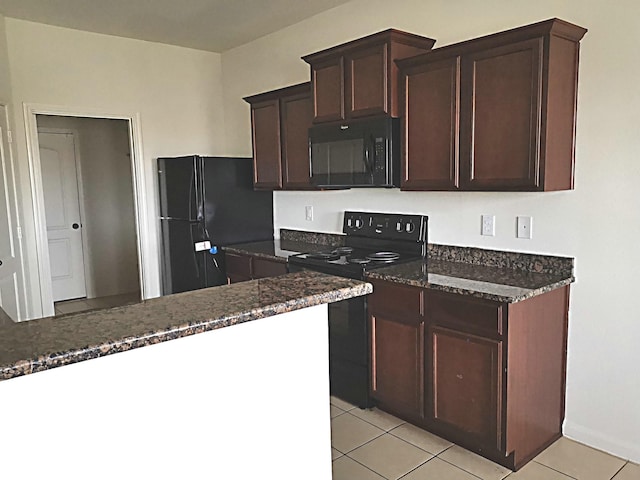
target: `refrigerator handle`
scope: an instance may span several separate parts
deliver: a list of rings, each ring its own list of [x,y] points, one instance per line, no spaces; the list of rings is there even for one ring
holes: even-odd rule
[[[194,228],[197,228],[198,226],[192,224],[190,230],[190,234],[191,244],[190,242],[192,253],[192,257],[194,264],[196,272],[197,277],[200,278],[202,277],[197,258],[197,253],[195,250],[195,245]]]
[[[194,219],[192,209],[194,202],[197,206],[197,191],[198,190],[194,191],[194,187],[196,186],[196,168],[192,169],[190,182],[189,189],[189,207],[188,218],[190,221]],[[193,200],[195,197],[195,203]]]
[[[196,205],[197,207],[196,218],[199,222],[204,220],[204,200],[205,196],[204,191],[204,160],[200,157],[196,157],[195,160],[196,184]]]

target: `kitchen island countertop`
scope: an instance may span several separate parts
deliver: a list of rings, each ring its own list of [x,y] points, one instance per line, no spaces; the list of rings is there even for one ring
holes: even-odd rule
[[[371,293],[371,285],[364,282],[312,272],[301,272],[278,277],[267,278],[188,292],[147,300],[137,304],[114,308],[8,324],[0,324],[0,381],[90,359],[267,317],[325,303],[330,303]]]

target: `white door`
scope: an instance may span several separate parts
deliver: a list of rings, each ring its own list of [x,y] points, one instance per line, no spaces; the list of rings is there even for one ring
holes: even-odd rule
[[[17,212],[16,207],[15,180],[8,134],[8,120],[6,106],[0,104],[0,134],[1,138],[0,145],[0,307],[14,320],[23,320],[24,296],[24,288],[19,239],[16,221]]]
[[[51,133],[39,132],[38,136],[45,205],[46,222],[51,273],[53,300],[58,301],[86,296],[84,260],[78,189],[78,181],[75,152],[75,140],[72,133]]]

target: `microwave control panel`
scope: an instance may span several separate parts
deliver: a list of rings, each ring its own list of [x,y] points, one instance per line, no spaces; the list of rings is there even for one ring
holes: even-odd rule
[[[374,143],[374,165],[376,171],[384,171],[386,167],[386,142],[385,138],[381,137],[376,137]]]

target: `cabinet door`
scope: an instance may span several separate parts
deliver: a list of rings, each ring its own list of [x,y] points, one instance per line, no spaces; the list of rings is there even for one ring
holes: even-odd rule
[[[255,258],[254,256],[253,261],[253,275],[252,275],[254,279],[270,277],[276,276],[283,275],[287,273],[287,267],[285,263],[278,262],[260,258]]]
[[[535,190],[539,185],[539,152],[541,105],[542,55],[542,38],[537,38],[462,56],[461,152],[462,182],[466,189],[500,190]]]
[[[378,401],[385,407],[399,414],[414,418],[422,418],[423,414],[424,356],[423,357],[424,322],[409,318],[396,318],[392,319],[373,314],[370,317],[371,345],[371,381],[372,397]]]
[[[281,98],[282,145],[283,185],[284,189],[308,189],[312,188],[310,181],[309,141],[308,130],[312,123],[313,115],[313,104],[310,91],[307,93]]]
[[[377,46],[359,49],[349,54],[346,58],[347,71],[346,76],[346,106],[348,118],[356,118],[373,115],[387,114],[389,110],[388,93],[388,76],[387,72],[388,58],[388,44],[377,45]]]
[[[277,99],[251,104],[252,119],[254,172],[254,188],[277,189],[282,187],[281,153],[279,103]]]
[[[311,68],[313,97],[314,103],[314,123],[344,120],[345,116],[344,107],[344,62],[343,57],[338,57],[327,60],[321,63],[314,64]]]
[[[428,338],[430,360],[429,379],[429,414],[430,420],[447,430],[463,434],[474,442],[496,448],[500,448],[501,439],[502,341],[489,339],[441,327],[429,327]]]
[[[417,419],[423,418],[424,410],[424,323],[423,319],[424,293],[423,289],[382,281],[373,281],[374,292],[368,299],[371,365],[371,395],[383,407],[405,416]]]
[[[225,252],[225,267],[227,278],[229,283],[234,283],[251,280],[252,275],[251,260],[252,260],[250,256],[231,253],[229,252]]]
[[[401,98],[403,98],[402,132],[402,178],[401,187],[405,190],[458,190],[459,158],[458,146],[459,104],[459,56],[444,60],[412,67],[401,74]]]

